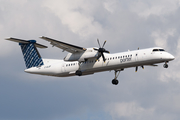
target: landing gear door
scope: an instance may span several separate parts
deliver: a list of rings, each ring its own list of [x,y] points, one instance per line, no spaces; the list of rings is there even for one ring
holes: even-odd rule
[[[61,69],[62,72],[66,72],[65,68],[66,64],[64,63],[63,62]]]

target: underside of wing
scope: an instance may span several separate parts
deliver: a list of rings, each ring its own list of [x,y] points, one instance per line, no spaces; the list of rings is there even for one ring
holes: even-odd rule
[[[81,47],[73,45],[63,42],[57,40],[42,36],[43,37],[39,37],[41,38],[49,42],[50,42],[50,44],[59,48],[63,50],[64,51],[70,52],[71,53],[82,52],[86,51],[86,48]]]

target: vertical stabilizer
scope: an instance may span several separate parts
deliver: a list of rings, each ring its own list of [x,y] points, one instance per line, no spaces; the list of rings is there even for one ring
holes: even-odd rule
[[[22,40],[14,38],[9,38],[5,40],[15,41],[13,42],[18,42],[21,47],[22,52],[24,57],[25,64],[27,68],[27,69],[32,67],[36,67],[44,65],[43,61],[36,47],[43,48],[47,48],[47,47],[37,43],[36,42],[35,40],[31,40],[25,41],[27,40]]]
[[[30,43],[27,44],[21,43],[18,44],[22,47],[21,48],[23,54],[26,67],[29,68],[39,66],[44,65],[44,64],[40,55],[37,49],[34,44],[37,42],[34,40],[30,40]]]

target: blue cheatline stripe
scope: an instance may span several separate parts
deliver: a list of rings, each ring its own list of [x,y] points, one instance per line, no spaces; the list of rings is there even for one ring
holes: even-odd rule
[[[44,65],[42,59],[37,50],[34,44],[36,42],[31,42],[27,44],[21,44],[23,43],[20,44],[21,48],[24,58],[25,64],[27,68],[35,67],[39,66]]]

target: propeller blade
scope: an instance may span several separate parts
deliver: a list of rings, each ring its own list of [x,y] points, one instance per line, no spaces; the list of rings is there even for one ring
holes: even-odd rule
[[[111,53],[109,51],[106,50],[103,52],[107,53]]]
[[[92,48],[97,51],[100,49]]]
[[[104,43],[102,47],[103,48],[106,42],[105,40]]]
[[[101,47],[99,41],[99,39],[97,39],[98,44],[101,49]]]
[[[99,60],[100,56],[101,57],[101,53],[100,55],[99,54],[96,60],[96,61]]]
[[[138,66],[136,66],[135,72],[139,71],[138,70]]]
[[[140,66],[142,67],[143,70],[144,68],[144,66]]]
[[[106,60],[104,56],[103,52],[101,52],[102,58],[103,56],[103,60],[105,63]]]

